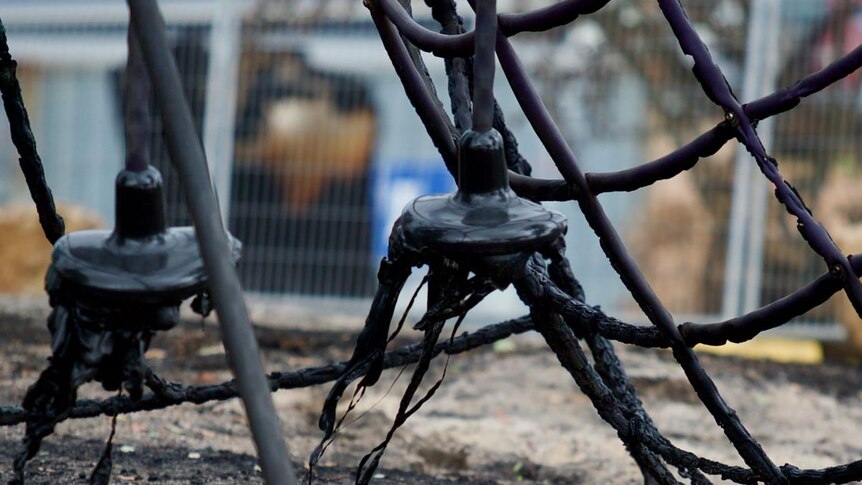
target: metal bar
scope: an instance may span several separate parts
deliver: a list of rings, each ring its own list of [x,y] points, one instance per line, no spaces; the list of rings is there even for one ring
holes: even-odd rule
[[[149,131],[150,123],[150,85],[146,67],[134,29],[130,26],[128,30],[127,39],[128,51],[126,69],[124,76],[125,91],[124,98],[126,112],[125,119],[126,147],[126,154],[125,169],[132,171],[144,171],[149,167],[150,161],[149,145],[150,141]]]
[[[229,253],[228,239],[219,214],[204,153],[194,126],[192,115],[183,91],[177,66],[168,45],[164,22],[155,0],[128,0],[131,15],[130,20],[136,32],[140,33],[139,40],[160,110],[169,154],[179,176],[195,227],[222,333],[229,364],[236,379],[237,387],[244,404],[265,480],[271,484],[296,484],[297,480],[281,432],[281,427],[270,394],[269,384],[264,373],[256,340],[250,322],[240,283]]]
[[[220,212],[226,225],[229,219],[234,146],[241,35],[241,12],[235,0],[219,0],[214,9],[210,38],[210,51],[207,74],[206,97],[203,119],[203,140],[205,152],[212,169],[215,189],[220,205]]]
[[[728,319],[739,313],[743,282],[742,277],[744,262],[745,231],[747,227],[748,210],[751,193],[751,182],[754,175],[753,168],[744,154],[748,153],[738,145],[734,171],[734,179],[731,196],[731,207],[729,215],[729,228],[724,271],[721,313],[723,319]]]
[[[753,179],[748,232],[749,238],[746,255],[745,289],[741,312],[750,312],[759,307],[763,272],[763,259],[766,229],[766,218],[768,203],[768,182],[759,176]],[[762,0],[756,3],[752,21],[760,24],[761,31],[758,48],[762,52],[779,52],[778,40],[781,35],[781,0]],[[752,99],[766,95],[774,90],[779,73],[779,55],[765,55],[763,62],[756,93],[751,96],[745,93],[746,99]],[[761,121],[757,127],[762,142],[767,152],[772,148],[775,120],[774,118]]]
[[[483,132],[490,130],[493,123],[494,101],[493,87],[495,70],[495,43],[497,30],[496,7],[496,0],[478,0],[476,14],[476,34],[475,51],[473,65],[473,112],[472,116],[473,130]]]
[[[757,257],[756,251],[752,249],[752,244],[762,244],[763,236],[762,226],[765,215],[765,181],[756,176],[756,167],[747,151],[738,146],[735,158],[735,167],[724,278],[721,316],[726,320],[743,311],[750,311],[756,308],[759,292],[759,278],[753,275],[750,257]],[[775,51],[776,38],[770,38],[780,21],[771,0],[758,0],[753,3],[747,36],[742,95],[744,99],[755,99],[770,93],[774,88],[777,65],[777,56],[769,54]],[[772,121],[764,120],[757,128],[767,152],[770,147]],[[758,231],[760,235],[756,237],[750,231]],[[758,287],[752,288],[754,282]],[[759,264],[756,271],[761,269]]]

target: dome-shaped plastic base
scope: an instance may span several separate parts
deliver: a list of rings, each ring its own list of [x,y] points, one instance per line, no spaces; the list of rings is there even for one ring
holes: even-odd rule
[[[406,206],[400,218],[404,236],[408,243],[420,249],[427,247],[445,254],[466,255],[502,255],[533,251],[552,242],[567,231],[566,217],[559,213],[518,197],[510,190],[501,190],[496,192],[466,196],[462,193],[419,197]]]
[[[180,301],[195,295],[207,287],[207,279],[193,227],[178,227],[168,229],[159,235],[144,239],[120,238],[110,231],[100,230],[72,232],[57,241],[53,249],[51,270],[59,278],[63,289],[74,293],[76,297],[87,299],[119,299],[124,302],[149,303],[159,304],[168,301]],[[240,243],[231,236],[232,256],[235,261],[239,259]]]

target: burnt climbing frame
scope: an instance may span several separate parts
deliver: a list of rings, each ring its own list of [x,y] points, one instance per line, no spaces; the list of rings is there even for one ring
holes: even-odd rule
[[[496,14],[496,0],[468,0],[476,15],[476,30],[466,31],[454,0],[425,0],[442,32],[431,31],[413,20],[409,0],[367,0],[367,4],[382,41],[409,98],[451,173],[458,179],[460,191],[448,198],[420,198],[408,204],[392,231],[389,256],[381,263],[379,288],[353,356],[325,402],[320,424],[326,435],[309,460],[313,467],[345,418],[336,419],[336,405],[349,384],[361,378],[345,415],[379,377],[384,364],[395,300],[413,266],[428,265],[429,309],[415,327],[424,333],[422,353],[388,435],[358,464],[357,483],[368,483],[395,430],[436,392],[440,381],[414,403],[414,396],[428,367],[446,319],[457,318],[455,329],[468,311],[491,291],[513,285],[530,310],[531,321],[599,413],[614,429],[650,483],[677,483],[679,477],[706,484],[708,474],[743,483],[843,483],[862,478],[862,461],[820,470],[801,470],[793,466],[775,464],[721,396],[693,350],[695,344],[717,345],[748,340],[823,303],[842,288],[858,314],[862,318],[862,261],[842,253],[765,150],[755,128],[758,121],[791,109],[806,97],[821,90],[862,66],[862,46],[789,88],[742,105],[691,24],[679,0],[656,0],[683,52],[694,59],[693,73],[708,99],[725,112],[724,121],[681,148],[661,158],[621,172],[585,174],[539,96],[508,38],[523,31],[548,31],[603,8],[610,0],[563,0],[538,10],[517,14]],[[700,159],[711,155],[734,137],[747,149],[764,176],[774,185],[776,198],[796,220],[800,235],[825,262],[826,273],[808,286],[751,313],[719,323],[677,325],[631,258],[597,198],[602,192],[633,191],[693,168]],[[644,409],[613,350],[610,339],[646,347],[669,347],[700,399],[749,468],[724,465],[681,450],[660,434]],[[653,326],[639,327],[616,321],[584,303],[584,294],[567,261],[562,236],[566,223],[538,210],[523,218],[513,208],[518,196],[535,201],[576,201],[609,261]],[[493,98],[494,50],[517,101],[563,178],[559,180],[539,180],[529,177],[529,164],[518,154],[517,144]],[[445,59],[453,120],[445,112],[418,51],[423,50]],[[594,359],[592,365],[578,341],[584,339]],[[498,158],[502,168],[488,161]]]
[[[422,399],[412,400],[434,356],[461,352],[531,329],[538,330],[603,418],[614,428],[650,483],[708,483],[708,474],[741,483],[835,483],[862,479],[862,461],[814,471],[773,463],[721,397],[692,349],[696,344],[715,345],[748,340],[825,302],[843,288],[858,312],[862,307],[859,258],[845,257],[778,170],[777,162],[765,152],[755,129],[756,121],[790,110],[802,100],[862,67],[862,46],[788,88],[741,105],[676,0],[656,0],[685,53],[694,59],[694,73],[708,98],[725,112],[725,119],[690,143],[663,157],[617,173],[583,173],[532,84],[507,38],[523,31],[546,31],[603,8],[610,0],[564,0],[532,12],[497,15],[494,0],[476,0],[477,29],[467,32],[452,0],[426,0],[443,31],[430,31],[412,20],[409,0],[365,0],[383,43],[410,100],[460,188],[453,196],[419,198],[408,206],[393,232],[389,256],[381,263],[379,289],[351,362],[263,375],[204,160],[164,37],[164,28],[154,0],[129,0],[133,29],[146,34],[138,37],[165,125],[169,151],[185,189],[200,244],[204,264],[236,380],[217,385],[186,387],[147,375],[148,394],[72,403],[57,420],[151,410],[184,403],[244,397],[267,482],[288,483],[294,479],[267,391],[336,382],[320,420],[326,437],[311,458],[314,464],[339,426],[334,407],[350,383],[361,378],[355,399],[389,367],[418,363],[388,437],[361,462],[357,482],[368,482],[393,432],[440,387],[438,381]],[[628,254],[597,198],[601,193],[636,190],[694,167],[701,158],[711,156],[734,137],[743,144],[774,188],[777,198],[797,220],[801,235],[825,261],[826,272],[810,284],[753,312],[722,322],[676,324]],[[640,402],[613,350],[612,340],[640,346],[670,348],[700,398],[744,461],[747,467],[726,465],[678,448],[659,432]],[[584,303],[584,294],[568,264],[562,237],[566,221],[538,204],[550,200],[577,202],[611,263],[653,325],[647,328],[621,322]],[[0,35],[0,86],[23,169],[47,236],[53,243],[63,235],[62,220],[56,214],[28,126],[4,35]],[[492,93],[495,54],[520,105],[563,176],[559,181],[530,178],[530,164],[521,156]],[[425,338],[413,346],[387,352],[395,300],[413,266],[429,265],[429,309],[417,325]],[[446,319],[460,319],[487,294],[512,283],[531,310],[530,315],[457,336],[439,342]],[[445,58],[453,119],[446,114],[423,65],[419,49]],[[3,406],[0,410],[0,425],[13,425],[40,417],[30,409]],[[579,341],[584,341],[593,358],[591,362]]]

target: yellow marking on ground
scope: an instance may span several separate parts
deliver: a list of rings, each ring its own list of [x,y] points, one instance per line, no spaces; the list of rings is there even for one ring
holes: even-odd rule
[[[722,346],[713,346],[699,345],[695,348],[698,352],[751,359],[770,360],[780,362],[814,364],[822,363],[824,358],[823,348],[819,342],[813,340],[779,339],[758,339],[738,344],[732,342]]]

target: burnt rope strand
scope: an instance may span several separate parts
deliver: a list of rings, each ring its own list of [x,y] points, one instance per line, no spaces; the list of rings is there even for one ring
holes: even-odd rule
[[[659,158],[622,171],[589,173],[584,174],[594,195],[608,192],[633,191],[670,178],[695,166],[699,160],[713,155],[736,135],[732,125],[729,121],[722,121],[687,144]],[[741,107],[753,123],[785,112],[796,106],[805,98],[821,91],[862,67],[862,45],[829,64],[824,68],[808,75],[786,88],[745,104]],[[519,195],[537,201],[562,201],[577,200],[579,191],[562,180],[542,180],[523,177],[513,182],[513,187]]]
[[[19,154],[19,164],[38,213],[39,221],[46,238],[52,244],[65,234],[64,220],[57,212],[52,193],[47,183],[42,162],[37,150],[36,143],[22,96],[20,84],[16,76],[17,62],[11,57],[4,25],[0,19],[0,92],[2,96],[4,108],[10,125],[11,138]]]
[[[475,31],[452,34],[443,34],[429,30],[418,23],[398,4],[397,0],[373,0],[408,40],[422,50],[441,57],[466,57],[473,54],[476,35]],[[593,13],[605,6],[611,0],[564,0],[551,5],[527,12],[515,14],[501,14],[497,16],[500,30],[505,36],[513,36],[522,32],[542,32],[561,26],[573,21],[581,15]]]
[[[430,327],[426,329],[421,343],[422,349],[419,359],[406,389],[399,404],[399,408],[384,440],[376,446],[360,460],[357,470],[356,484],[367,485],[371,480],[385,451],[398,428],[402,426],[411,415],[418,410],[425,401],[433,396],[445,376],[446,367],[444,369],[443,376],[412,408],[410,405],[425,375],[429,369],[433,357],[431,353],[437,343],[446,321],[432,321]]]
[[[613,427],[631,455],[645,473],[659,483],[674,484],[678,483],[662,461],[655,454],[642,434],[642,428],[626,417],[616,398],[589,364],[585,354],[569,329],[556,314],[541,315],[541,311],[537,310],[532,313],[537,328],[556,355],[561,364],[571,375],[583,393],[589,397],[601,417]]]
[[[736,135],[731,122],[722,121],[687,144],[657,159],[621,171],[600,173],[587,173],[585,176],[593,194],[597,195],[608,192],[633,191],[673,177],[683,171],[693,168],[699,160],[713,155]],[[799,104],[803,99],[823,90],[862,67],[862,44],[847,54],[834,61],[822,69],[804,77],[791,86],[745,104],[742,108],[749,120],[753,123],[788,111]],[[559,197],[559,185],[565,181],[558,180],[542,181],[553,196]],[[572,200],[576,200],[578,193],[573,188],[569,194]],[[536,187],[536,191],[540,194],[543,189]]]
[[[470,58],[444,58],[448,82],[447,84],[450,101],[450,108],[456,129],[459,135],[472,127],[471,114],[470,90],[472,70],[472,62]],[[532,167],[519,151],[517,138],[507,125],[503,111],[495,98],[494,109],[493,127],[502,135],[506,162],[507,166],[513,174],[528,176],[532,173]],[[458,14],[454,0],[426,0],[426,4],[431,8],[432,17],[440,24],[442,34],[453,35],[464,32],[463,20]],[[518,195],[537,201],[549,196],[547,188],[538,193],[529,193],[521,188]],[[564,201],[572,199],[567,183],[563,182],[557,186],[556,194],[561,187],[566,194],[561,194]],[[525,185],[522,180],[518,184]]]
[[[324,436],[309,458],[309,470],[313,469],[328,446],[333,440],[338,427],[335,420],[337,404],[346,388],[354,381],[361,378],[354,395],[361,394],[378,380],[383,369],[386,346],[390,341],[384,339],[391,321],[400,286],[407,277],[411,261],[409,253],[403,255],[398,246],[391,246],[390,259],[382,262],[378,278],[379,285],[365,325],[358,338],[354,353],[345,370],[338,379],[326,398],[319,423]],[[469,279],[463,274],[464,281],[459,286],[453,276],[459,273],[444,270],[450,264],[430,264],[429,279],[429,302],[438,290],[438,283],[451,290],[441,299],[432,304],[414,328],[425,332],[426,339],[422,344],[419,363],[411,379],[408,391],[422,379],[422,370],[436,354],[431,353],[435,346],[436,337],[431,341],[427,340],[436,332],[438,336],[443,324],[448,318],[464,315],[495,288],[488,280],[475,276]],[[358,478],[367,475],[361,470],[373,469],[400,423],[391,429],[386,441],[363,459],[363,463],[374,456],[367,469],[360,463]],[[339,422],[343,421],[358,399],[352,399],[349,407]],[[398,419],[406,419],[412,412]],[[410,397],[405,397],[408,405]]]
[[[699,344],[714,346],[724,345],[727,341],[738,343],[750,340],[762,332],[778,327],[822,304],[842,288],[841,282],[827,272],[808,285],[772,303],[744,315],[720,322],[703,324],[688,322],[678,326],[684,342],[689,348]],[[658,328],[640,326],[622,322],[605,314],[600,310],[572,297],[553,282],[549,280],[543,290],[543,297],[546,304],[554,306],[555,310],[568,318],[576,319],[606,338],[624,343],[648,348],[653,347],[666,348],[671,346],[671,340],[661,333]],[[862,258],[850,257],[856,275],[862,275]]]
[[[659,180],[668,179],[685,170],[692,168],[700,159],[713,155],[728,141],[735,136],[732,124],[725,120],[684,146],[658,159],[623,171],[606,173],[595,173],[586,175],[594,194],[617,191],[632,191],[652,184]],[[822,69],[804,77],[792,85],[743,105],[742,109],[752,123],[786,112],[796,106],[805,98],[821,91],[862,67],[862,44],[847,54],[832,62]]]
[[[470,129],[472,125],[471,114],[470,83],[467,73],[470,61],[469,57],[445,57],[444,62],[447,78],[447,88],[450,100],[450,110],[452,114],[454,123],[459,135]],[[463,20],[457,12],[457,8],[454,0],[425,0],[426,5],[431,9],[432,16],[441,27],[441,33],[447,35],[457,35],[464,32]]]
[[[566,323],[575,335],[584,339],[593,355],[595,369],[619,402],[627,418],[641,424],[642,428],[640,432],[656,443],[650,448],[660,455],[668,463],[678,468],[682,477],[690,477],[693,485],[704,485],[710,483],[701,472],[702,467],[706,473],[720,475],[726,479],[736,478],[744,482],[752,479],[751,471],[741,468],[728,466],[698,457],[688,451],[677,448],[665,437],[660,433],[649,415],[644,408],[636,390],[629,380],[622,363],[617,356],[611,341],[600,335],[595,327],[588,325],[583,319],[573,318],[564,318]],[[583,289],[572,271],[565,253],[565,242],[562,238],[544,254],[550,260],[547,269],[550,279],[561,287],[571,299],[583,303],[585,299]]]
[[[689,21],[679,0],[658,0],[659,5],[684,53],[694,59],[693,73],[708,98],[723,109],[734,127],[736,135],[754,158],[761,171],[775,187],[775,196],[797,220],[797,228],[804,239],[813,250],[823,258],[828,268],[836,277],[844,280],[844,289],[857,314],[862,318],[862,283],[854,274],[851,263],[838,247],[821,224],[817,222],[797,191],[781,175],[776,161],[768,155],[751,121],[732,91],[731,87],[720,69],[713,61],[707,48]]]
[[[535,257],[526,262],[523,274],[513,282],[519,296],[525,304],[530,307],[533,321],[536,328],[556,355],[562,366],[569,372],[582,392],[588,396],[600,417],[613,427],[631,455],[645,473],[661,484],[674,484],[678,483],[665,466],[645,444],[640,433],[641,429],[632,426],[616,398],[591,366],[571,330],[564,324],[559,316],[539,303],[534,297],[542,291],[539,287],[542,279],[547,277],[543,266]]]
[[[376,1],[367,5],[386,51],[405,90],[407,96],[426,129],[427,133],[440,154],[450,174],[457,174],[457,157],[455,141],[460,134],[441,107],[440,103],[428,89],[422,75],[414,64],[406,46],[397,30],[381,11]],[[561,201],[572,200],[570,184],[564,181],[535,179],[509,171],[509,178],[512,189],[519,195],[534,200],[557,200]]]
[[[669,463],[680,469],[682,475],[690,477],[695,484],[709,483],[699,471],[747,484],[753,479],[752,471],[743,468],[731,466],[703,458],[676,447],[658,431],[651,419],[643,408],[634,388],[629,382],[621,363],[617,357],[610,342],[599,335],[592,316],[570,316],[565,318],[566,323],[576,336],[584,337],[594,356],[595,368],[602,380],[609,388],[619,402],[622,410],[641,439],[649,444],[650,449],[657,453]],[[572,273],[564,256],[564,246],[560,244],[546,255],[551,261],[547,274],[563,286],[570,301],[583,302],[583,294],[579,284]],[[532,280],[533,287],[523,291],[523,296],[529,299],[546,294],[548,289],[540,284],[546,278],[542,276]],[[542,302],[531,300],[534,305],[555,310],[553,305],[546,305]]]
[[[657,440],[668,441],[658,430],[648,413],[644,409],[635,389],[631,384],[621,362],[614,351],[613,344],[602,336],[594,329],[585,329],[580,320],[562,319],[576,337],[584,339],[593,355],[594,367],[605,386],[609,388],[624,415],[631,422],[641,423],[640,434],[651,435]],[[542,254],[549,260],[545,270],[550,280],[561,287],[572,300],[585,302],[585,294],[582,286],[573,273],[565,252],[566,246],[565,239],[561,238]],[[683,476],[692,478],[692,484],[699,485],[709,483],[695,467],[680,466],[666,459],[667,462],[677,467]],[[645,476],[650,475],[648,464],[639,464]],[[650,448],[651,454],[656,451]]]
[[[673,354],[700,399],[747,464],[764,480],[779,481],[783,479],[780,471],[772,462],[741,422],[733,409],[727,405],[712,380],[699,363],[697,355],[683,342],[682,337],[671,316],[652,289],[627,251],[595,195],[593,195],[573,153],[546,109],[509,42],[503,35],[499,33],[497,45],[498,59],[513,91],[524,113],[565,179],[580,190],[582,195],[578,202],[584,216],[599,239],[600,244],[615,271],[649,319],[672,343]]]
[[[595,370],[618,401],[623,413],[631,423],[637,423],[641,426],[640,433],[651,436],[654,441],[665,444],[666,447],[650,446],[650,450],[660,456],[668,463],[677,467],[682,475],[691,477],[694,484],[698,485],[710,483],[703,475],[696,465],[678,460],[676,454],[662,453],[667,448],[673,446],[667,438],[661,434],[645,409],[635,389],[631,384],[615,351],[611,342],[595,332],[588,332],[584,339],[588,346],[593,357]],[[577,336],[578,323],[566,318],[567,323]]]
[[[239,397],[233,380],[214,385],[186,386],[151,379],[147,381],[160,389],[158,393],[149,393],[136,401],[126,397],[112,397],[101,401],[79,400],[69,412],[68,419],[74,419],[157,410],[186,403],[200,404],[212,401],[221,401]],[[434,347],[433,355],[462,353],[533,329],[530,317],[524,317],[486,326],[474,332],[465,332],[449,341],[439,343]],[[287,372],[273,372],[267,377],[270,391],[309,387],[333,381],[339,378],[347,367],[347,361],[329,365],[304,368]],[[383,358],[383,368],[387,369],[417,362],[421,353],[421,344],[412,344],[387,352]],[[0,407],[0,426],[12,426],[25,422],[29,415],[20,406]]]

